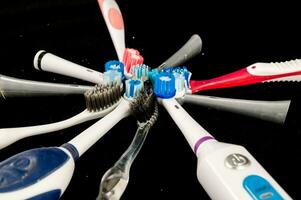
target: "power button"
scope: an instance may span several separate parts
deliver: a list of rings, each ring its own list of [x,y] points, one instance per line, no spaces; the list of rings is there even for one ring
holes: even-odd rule
[[[250,165],[250,160],[245,156],[241,154],[235,153],[233,154],[231,154],[227,156],[225,160],[225,164],[228,168],[235,169],[243,169],[248,166]]]

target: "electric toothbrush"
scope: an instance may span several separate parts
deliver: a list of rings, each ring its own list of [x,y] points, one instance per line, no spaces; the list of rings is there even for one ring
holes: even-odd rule
[[[197,172],[197,176],[199,181],[212,200],[283,200],[288,200],[292,199],[271,176],[256,160],[244,147],[237,145],[219,142],[192,118],[181,106],[175,99],[175,97],[185,95],[184,79],[177,80],[183,83],[175,86],[176,81],[174,75],[167,73],[161,73],[156,78],[154,92],[160,103],[164,106],[179,128],[185,137],[198,159]]]

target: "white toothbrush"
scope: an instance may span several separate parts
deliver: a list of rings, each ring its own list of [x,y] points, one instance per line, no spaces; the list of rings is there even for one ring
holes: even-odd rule
[[[124,23],[122,15],[122,14],[118,5],[115,0],[98,0],[98,3],[102,14],[114,45],[119,61],[122,61],[125,50],[125,42]]]
[[[42,71],[46,71],[55,73],[67,76],[72,77],[86,81],[96,84],[100,84],[103,83],[102,73],[71,62],[55,55],[47,52],[43,50],[38,51],[35,56],[33,62],[35,69]]]
[[[221,143],[216,140],[188,114],[174,98],[176,94],[175,78],[172,74],[166,73],[161,73],[156,79],[154,91],[160,102],[166,109],[177,125],[185,137],[198,159],[197,172],[197,176],[199,181],[210,197],[213,200],[272,200],[288,200],[292,199],[271,176],[256,160],[244,147],[232,144]],[[184,86],[184,80],[181,86],[176,88],[181,91]]]

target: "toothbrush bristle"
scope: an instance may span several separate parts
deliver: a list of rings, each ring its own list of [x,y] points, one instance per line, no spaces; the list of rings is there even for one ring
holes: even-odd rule
[[[105,71],[114,70],[120,72],[122,75],[123,77],[124,73],[124,64],[121,62],[116,60],[112,60],[105,63]]]
[[[141,65],[136,65],[131,67],[131,72],[130,72],[133,76],[133,78],[143,80],[141,81],[145,81],[148,80],[149,68],[147,65],[143,64]]]
[[[131,99],[136,98],[139,94],[139,93],[143,88],[143,82],[140,80],[135,80],[129,79],[131,80],[126,80],[125,83],[126,88],[125,97]]]
[[[103,73],[103,79],[104,85],[120,85],[122,81],[122,73],[116,70],[109,70]]]
[[[151,118],[155,115],[157,116],[159,114],[155,112],[156,110],[156,103],[152,88],[150,87],[142,90],[138,96],[131,104],[131,110],[134,117],[141,123],[151,120],[154,121],[151,123],[154,123],[155,120]]]
[[[139,51],[134,49],[130,49],[126,48],[124,53],[123,60],[123,61],[125,68],[126,72],[129,73],[131,72],[131,67],[136,65],[140,65],[143,64],[144,60],[145,59],[141,56]]]
[[[121,98],[121,96],[120,85],[116,84],[114,85],[109,85],[105,86],[101,85],[97,85],[93,90],[88,90],[84,95],[86,103],[86,107],[88,111],[93,112],[95,112],[103,110],[113,105],[118,102]]]
[[[176,92],[175,82],[175,78],[173,74],[172,73],[162,72],[163,73],[158,74],[155,79],[154,91],[155,95],[161,98],[171,98],[175,96]]]

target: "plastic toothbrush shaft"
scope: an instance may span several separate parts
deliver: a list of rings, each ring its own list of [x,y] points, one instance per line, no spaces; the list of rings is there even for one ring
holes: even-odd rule
[[[34,81],[15,78],[2,75],[0,75],[0,89],[1,93],[0,97],[2,96],[3,98],[12,97],[24,97],[39,96],[56,95],[79,94],[83,94],[84,92],[93,88],[92,86],[75,85],[69,84],[60,84],[44,82]]]
[[[125,190],[129,180],[129,174],[131,165],[142,147],[150,129],[153,125],[157,119],[158,115],[158,108],[156,103],[154,115],[145,123],[138,123],[138,128],[132,142],[128,148],[114,165],[114,166],[109,169],[105,174],[102,179],[100,186],[100,192],[98,196],[97,200],[113,199],[116,200],[120,198]]]
[[[199,35],[195,34],[181,47],[181,48],[168,59],[164,62],[158,67],[158,70],[162,70],[163,67],[175,67],[180,65],[184,63],[201,52],[202,46],[202,41]]]
[[[195,93],[199,91],[214,89],[233,87],[240,86],[249,85],[258,83],[278,81],[301,81],[301,60],[296,59],[291,61],[276,63],[256,63],[247,67],[231,73],[222,76],[207,80],[190,80],[191,89],[191,93]]]
[[[275,101],[269,101],[247,100],[243,99],[223,98],[211,96],[199,95],[193,95],[195,94],[190,95],[188,94],[184,96],[183,101],[186,103],[197,104],[195,105],[205,106],[209,108],[214,108],[220,110],[244,115],[276,123],[283,124],[285,121],[290,105],[291,100]]]

